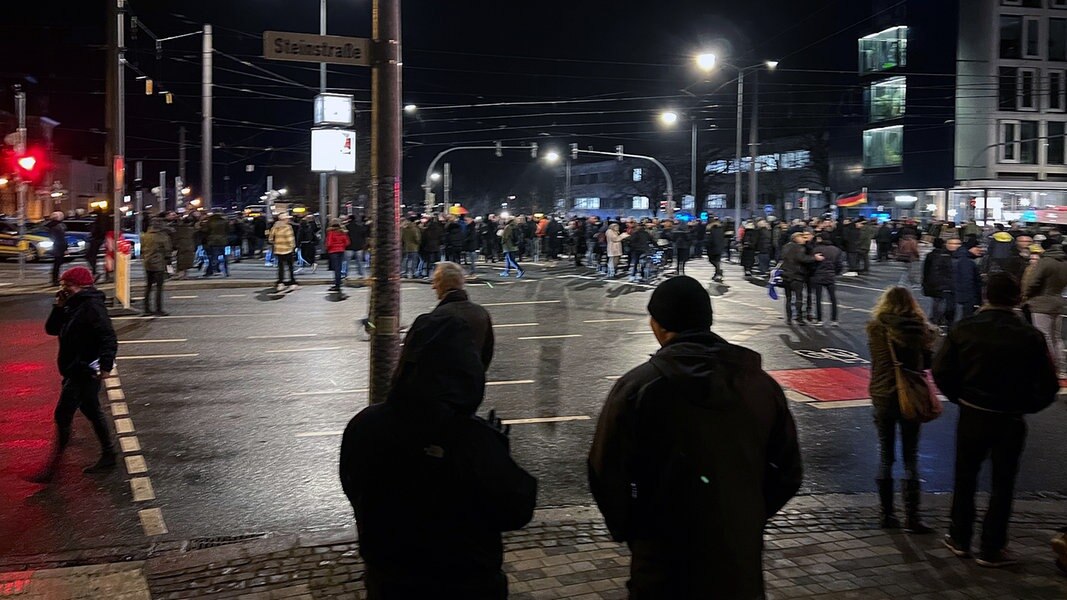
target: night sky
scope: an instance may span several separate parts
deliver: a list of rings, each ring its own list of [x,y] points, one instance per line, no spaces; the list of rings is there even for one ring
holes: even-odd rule
[[[453,144],[501,141],[518,144],[532,141],[564,150],[570,142],[610,151],[617,144],[679,162],[689,161],[689,134],[685,127],[666,132],[654,118],[660,109],[705,106],[701,152],[733,148],[735,75],[725,68],[707,80],[691,66],[695,51],[711,47],[731,63],[746,65],[773,58],[782,60],[780,71],[761,78],[761,127],[763,136],[800,134],[824,127],[848,108],[841,105],[855,95],[855,39],[873,27],[853,0],[730,2],[679,0],[664,3],[543,0],[505,3],[408,1],[404,3],[404,98],[422,107],[415,117],[405,117],[405,197],[419,197],[422,173],[435,153]],[[311,99],[318,90],[318,65],[262,60],[260,33],[264,30],[318,32],[317,0],[130,0],[131,12],[159,38],[198,30],[204,21],[215,27],[216,194],[248,185],[257,197],[268,171],[280,184],[313,195],[316,178],[307,175]],[[43,113],[61,122],[56,139],[57,151],[101,161],[103,156],[105,3],[101,0],[66,0],[9,6],[0,39],[4,61],[0,109],[12,110],[10,84],[22,79],[30,97],[30,113]],[[196,187],[199,156],[199,36],[167,42],[158,58],[151,37],[142,30],[129,43],[131,64],[176,96],[171,106],[159,96],[145,96],[134,72],[128,73],[128,160],[144,160],[146,173],[177,169],[177,127],[188,127],[188,177]],[[544,167],[531,162],[528,153],[513,152],[498,160],[491,153],[460,156],[453,161],[456,194],[507,195],[543,176]],[[369,0],[329,0],[329,34],[370,36]],[[331,66],[328,88],[354,94],[367,123],[369,69]],[[475,107],[471,104],[568,101],[568,103]],[[700,99],[680,93],[683,87],[697,93]],[[256,164],[255,173],[245,173],[245,164]],[[245,59],[266,72],[237,62]]]

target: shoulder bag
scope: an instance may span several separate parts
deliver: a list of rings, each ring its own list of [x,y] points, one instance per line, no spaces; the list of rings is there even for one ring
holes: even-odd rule
[[[886,334],[886,340],[894,366],[895,377],[898,399],[901,415],[904,420],[922,423],[931,421],[937,418],[942,414],[943,408],[942,404],[927,372],[923,370],[915,370],[907,368],[898,360],[892,340]]]

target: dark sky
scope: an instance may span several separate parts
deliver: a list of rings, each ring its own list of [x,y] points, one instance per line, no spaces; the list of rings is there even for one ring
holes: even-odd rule
[[[704,83],[690,63],[697,49],[714,48],[734,64],[750,64],[768,58],[783,58],[782,70],[761,81],[761,108],[768,129],[797,134],[834,116],[833,99],[843,93],[846,74],[812,73],[810,69],[855,70],[855,33],[868,29],[854,0],[762,0],[758,2],[542,0],[504,3],[416,1],[404,2],[404,96],[424,109],[406,121],[405,189],[417,191],[426,165],[437,151],[460,142],[538,142],[563,148],[571,141],[609,151],[619,142],[631,150],[688,156],[688,133],[662,131],[654,117],[659,108],[686,108],[696,101],[679,93],[682,87],[706,94],[735,76],[725,69]],[[306,186],[311,102],[318,85],[317,64],[263,61],[259,35],[264,29],[317,32],[318,0],[130,0],[131,10],[158,38],[196,31],[204,21],[215,26],[216,190],[260,184],[268,170],[284,185]],[[105,7],[104,0],[64,0],[57,2],[20,3],[8,9],[0,37],[4,62],[0,109],[11,110],[10,84],[27,74],[31,113],[43,112],[62,123],[57,133],[57,151],[102,159]],[[178,125],[188,126],[188,178],[197,182],[199,151],[199,36],[165,43],[158,58],[151,37],[142,31],[130,42],[130,62],[176,96],[169,106],[159,96],[145,97],[134,73],[128,73],[128,154],[131,161],[143,159],[147,173],[176,169]],[[486,186],[501,194],[516,173],[531,170],[529,155],[514,152],[499,160],[490,154],[456,158],[456,188]],[[712,131],[702,137],[702,145],[732,147],[735,87],[727,84],[720,93],[703,98]],[[367,37],[370,33],[370,0],[329,0],[329,34]],[[330,67],[329,89],[354,93],[361,110],[367,110],[369,72],[356,67]],[[570,103],[493,107],[467,107],[485,103],[566,101]],[[818,110],[803,109],[805,97],[817,98]],[[245,164],[256,164],[256,172],[245,174]],[[812,117],[799,123],[797,109]],[[269,73],[238,63],[244,59]]]

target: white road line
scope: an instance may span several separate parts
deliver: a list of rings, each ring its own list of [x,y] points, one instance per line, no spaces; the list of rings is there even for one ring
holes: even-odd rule
[[[169,299],[193,299],[198,298],[198,295],[175,295],[173,296],[169,296]]]
[[[132,420],[129,418],[120,418],[115,420],[115,424],[116,432],[121,435],[122,434],[133,433],[135,430]]]
[[[552,423],[568,422],[572,421],[591,420],[589,416],[580,415],[580,416],[545,417],[539,418],[501,420],[504,425],[522,425],[529,424]]]
[[[486,382],[485,386],[492,386],[515,385],[534,384],[536,380],[513,380],[509,381],[496,381]]]
[[[300,392],[292,393],[293,396],[309,396],[332,395],[352,394],[363,393],[368,393],[369,389],[340,389],[336,390],[328,390],[308,392]]]
[[[326,351],[342,350],[344,347],[315,347],[313,348],[306,348],[286,349],[270,350],[264,351],[267,353],[292,353],[303,352]]]
[[[149,477],[135,477],[130,479],[130,485],[133,496],[133,501],[138,502],[147,501],[155,499],[154,491],[151,483]]]
[[[172,339],[141,340],[127,340],[119,341],[118,344],[139,344],[162,343],[177,343],[186,342],[189,340],[186,338],[174,338]]]
[[[148,360],[157,359],[180,358],[187,358],[199,356],[199,353],[185,353],[183,354],[172,354],[150,355],[145,355],[123,356],[116,357],[116,360]]]
[[[520,301],[510,302],[488,303],[483,303],[482,306],[501,306],[524,305],[551,304],[557,304],[561,302],[561,300],[541,300],[537,301]]]
[[[123,402],[111,402],[111,408],[113,416],[118,417],[128,416],[129,412],[127,403]]]
[[[543,340],[554,339],[575,338],[582,337],[582,334],[567,334],[563,335],[556,335],[534,336],[518,337],[517,340]]]
[[[852,308],[849,310],[866,313],[871,313],[871,310],[859,308]]]
[[[600,319],[584,320],[583,323],[604,323],[621,322],[634,321],[638,319],[634,318],[611,318],[609,319]]]
[[[885,288],[875,288],[837,282],[837,287],[848,287],[870,291],[878,292],[880,293],[885,291]]]
[[[108,401],[121,401],[125,399],[124,392],[119,388],[113,388],[107,390]]]
[[[606,380],[610,380],[612,381],[617,380],[621,378],[621,376],[606,376],[605,378]]]
[[[815,399],[803,394],[796,391],[787,389],[784,392],[787,399],[795,402],[802,403],[809,403],[816,402]]]
[[[627,332],[627,335],[645,335],[652,334],[654,333],[650,330],[643,330],[645,331],[641,331]]]
[[[499,324],[493,323],[493,329],[502,328],[526,327],[537,326],[541,324],[537,323],[526,323],[504,324]]]
[[[761,325],[756,325],[750,328],[753,330],[756,331],[763,331],[769,329],[770,329],[771,326],[767,324],[759,324]]]
[[[142,455],[125,456],[125,463],[128,474],[132,475],[144,473],[148,471],[146,463]]]
[[[344,431],[326,431],[322,432],[297,433],[294,437],[300,438],[321,437],[325,437],[343,435]]]
[[[116,376],[112,376],[104,380],[107,389],[119,388],[121,387],[121,383],[120,379]],[[115,374],[115,369],[113,369],[112,373]]]
[[[245,339],[273,339],[296,338],[315,337],[319,335],[315,333],[306,333],[302,334],[289,334],[269,335],[249,336]]]
[[[154,536],[169,533],[162,516],[161,509],[157,508],[152,508],[139,511],[138,514],[144,533],[148,536]]]
[[[809,406],[819,409],[837,409],[844,408],[865,407],[873,405],[870,399],[861,399],[859,400],[837,401],[824,401],[809,403]]]
[[[125,437],[120,437],[119,440],[121,450],[125,453],[141,452],[141,447],[139,443],[139,439],[135,436],[127,436]]]
[[[112,377],[108,379],[112,379],[116,382],[119,382],[118,375],[118,366],[114,364],[111,373]]]
[[[167,319],[186,319],[209,318],[231,318],[258,317],[279,317],[280,313],[232,313],[230,314],[189,315],[151,316],[139,316],[117,317],[112,318],[112,321],[139,320],[158,319],[156,320]]]
[[[249,294],[222,294],[218,297],[223,298],[245,297]]]

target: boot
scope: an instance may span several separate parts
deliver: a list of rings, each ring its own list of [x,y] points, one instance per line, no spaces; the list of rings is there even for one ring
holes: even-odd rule
[[[917,480],[903,480],[903,492],[906,514],[904,529],[910,533],[919,534],[929,534],[934,532],[934,530],[922,523],[919,513],[920,501],[920,482]]]
[[[40,469],[25,477],[25,480],[33,483],[44,484],[48,484],[53,480],[55,475],[58,470],[58,466],[61,458],[62,451],[54,447],[47,461]]]
[[[117,463],[115,452],[113,451],[104,451],[101,456],[95,464],[82,470],[84,474],[95,474],[108,472],[113,469],[114,469]]]
[[[895,515],[894,508],[894,483],[893,479],[876,479],[881,507],[881,528],[886,529],[899,529],[901,524]]]

